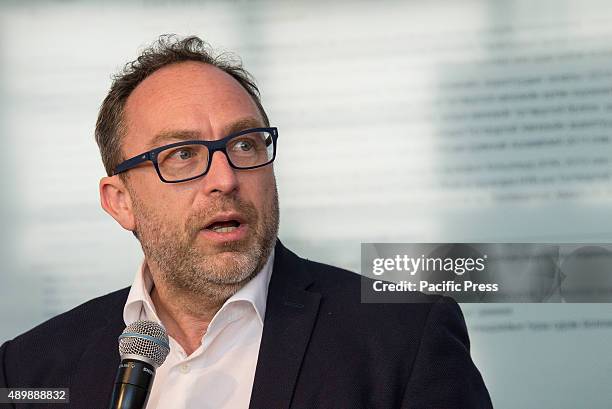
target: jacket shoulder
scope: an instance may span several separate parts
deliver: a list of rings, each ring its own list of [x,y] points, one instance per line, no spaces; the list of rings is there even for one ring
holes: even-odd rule
[[[35,340],[42,338],[47,342],[54,338],[71,337],[88,332],[103,325],[122,317],[122,310],[129,292],[129,287],[127,287],[108,294],[92,299],[70,310],[52,318],[40,324],[28,331],[16,337],[12,342],[21,343]]]
[[[55,384],[65,385],[66,377],[73,373],[75,367],[86,350],[99,339],[117,336],[123,328],[122,310],[130,288],[125,288],[106,295],[93,299],[78,306],[43,323],[5,343],[1,349],[6,384],[24,387],[51,386]]]

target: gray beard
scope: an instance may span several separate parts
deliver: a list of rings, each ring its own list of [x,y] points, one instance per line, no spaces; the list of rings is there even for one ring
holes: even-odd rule
[[[200,214],[190,216],[187,221],[187,228],[182,232],[169,230],[159,218],[143,206],[138,200],[134,200],[134,210],[138,215],[136,232],[148,262],[154,265],[157,274],[154,278],[158,285],[163,285],[170,295],[185,296],[189,299],[206,299],[208,303],[222,303],[234,294],[256,276],[266,263],[276,242],[279,220],[278,194],[275,187],[271,206],[263,210],[263,215],[258,215],[256,209],[250,204],[234,200],[231,207],[246,215],[251,227],[255,230],[247,243],[226,243],[221,254],[205,254],[193,243],[199,229],[197,220],[205,220],[208,216]],[[206,214],[213,214],[229,206],[224,203],[207,210]]]

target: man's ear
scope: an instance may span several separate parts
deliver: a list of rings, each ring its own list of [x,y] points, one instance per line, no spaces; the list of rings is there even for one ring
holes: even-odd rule
[[[126,230],[135,231],[135,222],[132,204],[132,199],[127,188],[119,176],[102,177],[99,184],[100,200],[102,208],[109,214]]]

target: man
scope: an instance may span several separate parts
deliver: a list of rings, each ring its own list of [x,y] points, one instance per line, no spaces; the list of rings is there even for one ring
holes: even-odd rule
[[[463,318],[456,303],[415,294],[424,303],[396,304],[360,304],[360,279],[356,274],[299,258],[277,241],[279,210],[273,163],[276,153],[278,131],[270,125],[252,78],[236,63],[212,56],[200,38],[164,36],[127,67],[114,82],[101,108],[96,129],[96,137],[108,176],[100,181],[101,205],[122,227],[133,232],[142,245],[145,258],[132,286],[86,303],[4,344],[0,350],[0,387],[69,387],[71,408],[104,408],[108,403],[119,360],[116,339],[126,325],[143,318],[162,323],[170,336],[171,353],[157,372],[147,408],[488,408],[492,406],[484,383],[469,354],[469,343]]]

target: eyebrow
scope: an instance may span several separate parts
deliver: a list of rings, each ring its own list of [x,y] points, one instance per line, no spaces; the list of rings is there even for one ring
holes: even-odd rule
[[[195,140],[201,139],[201,132],[192,130],[166,130],[168,131],[163,131],[155,135],[146,146],[146,149],[153,149],[159,146],[164,142],[176,141]],[[245,117],[233,122],[224,128],[223,129],[223,135],[226,136],[236,132],[251,128],[256,128],[264,126],[261,121],[253,117]]]

